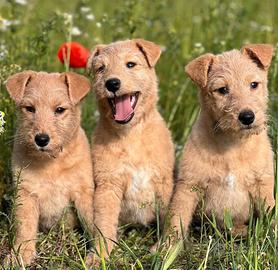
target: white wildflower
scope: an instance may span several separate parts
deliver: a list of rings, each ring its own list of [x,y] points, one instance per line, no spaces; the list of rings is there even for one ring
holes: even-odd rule
[[[14,25],[19,25],[20,21],[19,23],[19,20],[7,20],[0,17],[0,30],[5,31],[11,26]]]
[[[91,21],[95,20],[95,16],[92,14],[88,14],[85,16],[87,20],[91,20]]]
[[[97,22],[96,25],[98,28],[101,28],[102,24],[99,22]]]
[[[202,43],[198,43],[200,42],[196,43],[193,45],[197,48],[201,48],[202,47]]]
[[[77,27],[75,25],[73,28],[72,26],[71,34],[74,36],[78,36],[82,34],[81,30]]]
[[[3,60],[8,55],[8,51],[5,45],[4,44],[0,44],[0,60]]]
[[[264,32],[272,32],[273,30],[272,26],[266,25],[262,25],[261,27],[261,31]]]
[[[5,120],[4,118],[5,114],[4,112],[0,111],[0,135],[4,132]]]
[[[22,5],[26,5],[27,3],[27,1],[25,0],[15,0],[15,3]]]
[[[87,6],[84,6],[80,8],[81,12],[86,13],[90,12],[91,10],[91,8]]]

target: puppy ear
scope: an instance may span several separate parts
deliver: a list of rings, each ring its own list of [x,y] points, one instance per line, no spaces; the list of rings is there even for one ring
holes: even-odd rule
[[[91,87],[90,81],[86,77],[73,72],[65,72],[60,75],[64,82],[67,86],[70,99],[73,104],[74,105],[78,104],[82,98],[84,98],[89,91]]]
[[[245,45],[241,50],[242,54],[246,55],[254,61],[258,66],[259,67],[265,70],[267,70],[270,66],[272,58],[273,53],[273,49],[272,45],[268,44],[247,44],[249,45]]]
[[[28,84],[31,80],[32,76],[34,76],[36,72],[30,70],[28,71],[24,71],[13,75],[8,78],[6,84],[7,91],[8,91],[10,96],[16,103],[16,104],[20,103],[20,102],[23,97],[25,89]]]
[[[94,58],[101,54],[101,51],[108,45],[100,44],[96,46],[93,50],[89,58],[88,58],[86,66],[87,74],[90,75],[92,70],[92,66]]]
[[[205,88],[207,84],[207,82],[209,70],[213,62],[214,56],[213,54],[207,53],[193,60],[188,64],[185,67],[185,72],[191,79],[193,81],[201,88]]]
[[[144,40],[145,39],[136,39],[133,41],[137,44],[136,45],[143,54],[149,66],[150,67],[154,67],[158,60],[161,54],[161,50],[159,46],[152,42]]]

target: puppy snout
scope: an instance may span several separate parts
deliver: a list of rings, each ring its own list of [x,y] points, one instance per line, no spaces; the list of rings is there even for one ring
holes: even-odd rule
[[[35,137],[35,143],[38,145],[36,146],[43,147],[47,146],[50,140],[50,138],[48,134],[39,133],[41,134],[37,134]]]
[[[119,90],[121,85],[121,81],[117,78],[110,78],[112,79],[108,79],[105,84],[106,87],[108,91],[115,93],[115,92]]]
[[[249,110],[243,110],[245,111],[241,111],[238,117],[239,121],[243,124],[245,125],[249,125],[253,123],[255,119],[255,113],[254,115],[253,111]]]

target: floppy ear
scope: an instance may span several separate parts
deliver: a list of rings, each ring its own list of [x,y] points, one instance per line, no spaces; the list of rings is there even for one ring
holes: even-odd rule
[[[7,91],[8,91],[10,96],[16,103],[17,104],[20,102],[23,97],[25,89],[28,84],[33,76],[34,76],[36,72],[30,70],[28,71],[24,71],[13,75],[8,78],[6,84]]]
[[[249,45],[245,45],[241,50],[242,54],[246,55],[254,61],[258,66],[259,67],[265,70],[267,70],[270,66],[272,58],[273,53],[273,49],[272,45],[268,44],[247,44]]]
[[[84,98],[89,91],[91,87],[90,82],[86,77],[72,72],[65,72],[60,75],[61,77],[64,81],[68,88],[68,91],[70,99],[73,104],[74,105],[78,104],[82,98]]]
[[[101,54],[101,51],[108,45],[100,44],[96,46],[93,50],[89,58],[88,58],[86,66],[87,74],[90,75],[92,70],[92,66],[94,58]]]
[[[137,44],[136,45],[143,54],[149,66],[150,67],[154,67],[158,60],[160,56],[161,52],[161,50],[159,46],[152,42],[144,40],[145,39],[136,39],[133,41]]]
[[[199,87],[204,88],[206,87],[207,83],[208,76],[209,70],[213,62],[214,56],[213,54],[207,53],[193,60],[188,64],[185,67],[185,73],[190,77],[192,81],[196,83]]]

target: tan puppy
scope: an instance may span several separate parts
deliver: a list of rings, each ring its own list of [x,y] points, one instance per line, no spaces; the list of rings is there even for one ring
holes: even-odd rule
[[[117,231],[118,223],[136,223],[146,225],[155,220],[156,216],[156,203],[161,206],[160,216],[164,215],[171,196],[173,184],[174,150],[170,133],[156,107],[158,98],[157,91],[157,79],[154,67],[161,54],[160,47],[151,42],[140,39],[121,41],[107,45],[101,45],[96,47],[88,62],[88,69],[94,74],[93,88],[96,94],[100,114],[100,118],[94,133],[92,152],[94,175],[96,185],[95,198],[95,225],[108,241],[108,254],[111,250],[113,245],[112,240],[117,240]]]
[[[267,74],[272,58],[272,46],[263,44],[245,45],[240,51],[234,50],[219,55],[205,54],[190,62],[185,69],[190,78],[200,87],[201,112],[185,146],[178,179],[170,208],[173,215],[172,225],[180,234],[182,225],[185,233],[191,221],[195,208],[200,200],[199,191],[204,195],[204,211],[209,217],[213,213],[219,224],[223,226],[223,217],[224,211],[228,210],[232,218],[234,226],[232,233],[245,233],[249,212],[250,198],[266,200],[268,206],[274,206],[273,188],[274,184],[273,155],[266,128],[267,118],[266,114],[268,97],[267,82]]]
[[[90,88],[90,83],[85,77],[71,72],[61,73],[52,73],[25,71],[9,77],[6,86],[8,91],[18,107],[19,111],[18,128],[16,134],[12,162],[13,172],[17,181],[19,176],[18,196],[16,210],[16,218],[18,222],[15,248],[22,257],[24,264],[30,264],[35,255],[35,241],[38,229],[50,229],[62,216],[67,207],[73,202],[78,212],[91,231],[93,227],[93,194],[92,169],[90,149],[86,136],[80,125],[80,113],[79,102],[86,95]],[[70,209],[67,216],[71,226],[75,224],[75,213]]]

